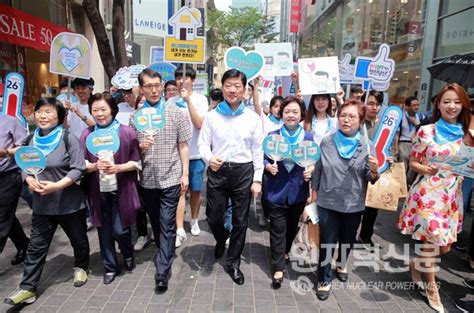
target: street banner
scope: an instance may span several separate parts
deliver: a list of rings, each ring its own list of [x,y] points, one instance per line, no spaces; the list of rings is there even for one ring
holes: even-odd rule
[[[111,80],[111,85],[118,87],[120,89],[128,90],[139,85],[138,80],[138,75],[145,69],[145,65],[133,65],[129,67],[123,67],[118,70]]]
[[[176,71],[176,66],[170,63],[164,62],[155,62],[157,63],[150,64],[147,68],[151,69],[159,73],[160,73],[161,76],[164,82],[168,81],[173,80],[175,79],[174,75],[175,69]]]
[[[320,148],[314,141],[304,140],[293,146],[291,150],[291,159],[300,166],[306,168],[310,166],[315,164],[320,158],[321,153]]]
[[[280,161],[286,158],[289,158],[291,153],[290,148],[290,144],[288,140],[284,137],[280,135],[275,134],[265,137],[263,143],[263,151],[269,158],[275,162]]]
[[[303,95],[337,93],[340,87],[339,76],[338,60],[336,56],[332,57],[298,59],[299,71],[299,86]]]
[[[45,156],[41,150],[33,146],[23,146],[16,151],[14,156],[16,164],[18,165],[20,169],[27,173],[35,176],[36,180],[40,181],[37,176],[39,174],[46,168],[47,161]]]
[[[291,43],[257,43],[255,46],[255,50],[260,52],[264,58],[264,65],[261,73],[263,77],[264,76],[289,76],[293,69],[293,53]]]
[[[390,51],[390,46],[382,43],[377,54],[374,58],[358,56],[356,59],[354,77],[364,80],[364,89],[368,90],[375,89],[373,90],[383,91],[387,90],[395,69],[395,60],[388,58]]]
[[[28,126],[26,121],[22,113],[22,108],[24,89],[24,79],[21,74],[16,72],[12,72],[7,75],[5,79],[3,100],[2,107],[2,111],[4,114],[18,118],[22,124],[25,128]]]
[[[99,129],[89,134],[86,140],[86,147],[89,152],[97,157],[102,151],[111,151],[112,153],[116,153],[120,146],[120,140],[116,131],[109,130],[103,129]]]
[[[190,63],[201,64],[205,63],[205,55],[206,39],[202,36],[196,36],[198,28],[202,26],[201,17],[201,12],[197,9],[184,6],[175,13],[169,20],[169,25],[173,26],[173,31],[171,35],[165,37],[164,61],[169,62]]]
[[[49,71],[52,73],[73,77],[77,77],[86,79],[90,79],[91,48],[89,41],[82,35],[68,32],[62,32],[55,37],[51,45],[50,58],[50,66]]]
[[[463,144],[458,151],[457,155],[451,155],[445,156],[441,155],[429,158],[429,162],[433,164],[441,170],[445,171],[449,171],[460,175],[466,177],[474,178],[474,147],[470,147]]]
[[[251,81],[254,78],[259,75],[263,67],[264,59],[261,53],[257,51],[253,50],[247,52],[243,49],[239,47],[230,47],[226,52],[224,57],[224,61],[227,69],[236,69],[242,72],[246,75],[247,81]]]
[[[402,120],[403,113],[401,109],[397,106],[389,106],[384,112],[378,127],[372,140],[375,148],[376,157],[378,162],[378,169],[379,173],[382,173],[389,167],[388,158],[391,155],[389,150],[394,138],[397,131]]]
[[[299,25],[301,17],[301,0],[291,0],[290,7],[290,32],[293,33],[297,33],[299,30]]]
[[[157,108],[151,107],[146,108],[141,108],[134,116],[134,124],[137,130],[146,134],[152,136],[158,132],[158,131],[164,127],[165,119],[164,114],[164,110],[160,110]]]

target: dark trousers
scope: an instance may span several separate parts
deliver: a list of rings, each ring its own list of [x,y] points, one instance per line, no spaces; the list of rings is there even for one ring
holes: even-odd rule
[[[292,244],[297,232],[299,219],[305,207],[305,202],[291,205],[281,205],[270,202],[267,202],[270,221],[270,242],[272,261],[273,271],[283,271],[285,267],[284,253],[288,254],[290,252]]]
[[[227,268],[236,268],[240,267],[240,259],[245,243],[246,231],[248,226],[248,222],[251,193],[250,188],[253,181],[253,163],[233,163],[225,162],[217,172],[208,169],[206,217],[209,225],[216,241],[221,244],[225,242],[229,236],[229,232],[224,228],[224,217],[229,197],[232,202],[232,230],[230,234],[230,243],[227,253],[226,264]]]
[[[99,238],[101,256],[106,272],[114,272],[118,273],[119,271],[115,247],[115,241],[117,242],[124,259],[133,258],[133,252],[131,231],[131,227],[123,227],[121,222],[119,200],[117,192],[103,192],[101,195],[101,227],[97,227]]]
[[[0,249],[0,253],[2,252],[6,244],[7,238],[10,238],[14,244],[17,250],[25,249],[28,244],[28,240],[19,221],[15,215],[18,203],[18,200],[22,190],[22,184],[20,172],[17,170],[12,170],[6,172],[0,173]]]
[[[474,260],[474,220],[473,218],[471,226],[470,243],[469,256],[471,260]]]
[[[168,276],[170,271],[175,253],[176,229],[176,211],[181,189],[180,185],[176,185],[165,189],[147,189],[140,186],[140,191],[144,204],[145,209],[149,217],[158,251],[155,257],[155,264],[158,275],[163,275]]]
[[[142,208],[140,208],[137,212],[136,224],[138,235],[139,236],[145,237],[148,235],[147,222],[147,216],[145,210]]]
[[[345,267],[350,251],[355,241],[356,235],[361,219],[362,212],[350,213],[343,213],[323,208],[318,206],[320,232],[321,245],[320,249],[318,271],[318,284],[329,284],[332,280],[332,273],[331,262],[333,258],[337,242],[339,242],[338,251],[337,266],[342,268]]]
[[[363,215],[360,233],[360,236],[362,240],[367,241],[371,240],[372,236],[374,232],[374,227],[375,223],[378,213],[379,210],[374,208],[368,207],[366,207],[364,212]]]
[[[74,250],[74,267],[78,267],[87,270],[89,266],[89,244],[87,235],[86,216],[86,210],[82,209],[71,214],[47,216],[49,215],[41,215],[33,213],[32,218],[32,224],[30,240],[27,250],[26,257],[24,263],[24,270],[20,288],[34,292],[37,288],[51,242],[58,225],[60,225],[68,237]]]

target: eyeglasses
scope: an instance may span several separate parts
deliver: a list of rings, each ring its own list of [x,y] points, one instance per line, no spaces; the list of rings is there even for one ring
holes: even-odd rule
[[[354,121],[359,119],[359,116],[350,114],[341,114],[339,117],[339,119],[344,120],[347,118],[348,119],[351,121]]]
[[[164,86],[160,83],[161,84],[156,84],[144,85],[143,88],[148,91],[150,91],[154,89],[158,90]]]

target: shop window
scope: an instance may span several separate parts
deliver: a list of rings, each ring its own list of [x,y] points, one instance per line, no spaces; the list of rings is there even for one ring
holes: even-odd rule
[[[454,54],[462,54],[474,51],[474,24],[472,21],[472,17],[474,13],[474,6],[473,8],[445,18],[441,19],[439,23],[438,44],[436,51],[436,57],[439,58],[445,57]]]
[[[441,15],[443,15],[450,14],[469,7],[469,6],[473,7],[473,3],[472,0],[454,0],[456,1],[450,0],[442,0],[441,3]]]

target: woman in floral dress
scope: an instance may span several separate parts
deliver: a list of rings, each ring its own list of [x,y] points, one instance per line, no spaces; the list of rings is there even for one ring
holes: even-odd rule
[[[433,124],[426,125],[421,127],[414,138],[410,163],[410,167],[416,172],[420,174],[410,190],[409,194],[399,218],[398,226],[403,234],[410,234],[412,238],[423,242],[422,249],[414,249],[420,254],[411,260],[410,267],[412,277],[417,286],[422,289],[426,288],[429,305],[438,312],[444,312],[435,280],[436,258],[448,252],[452,243],[457,241],[457,233],[461,231],[463,218],[462,213],[462,193],[461,189],[463,177],[449,171],[445,164],[432,162],[431,158],[458,154],[457,153],[464,139],[472,140],[468,132],[471,115],[469,96],[460,85],[453,83],[443,87],[437,96],[433,113]]]

